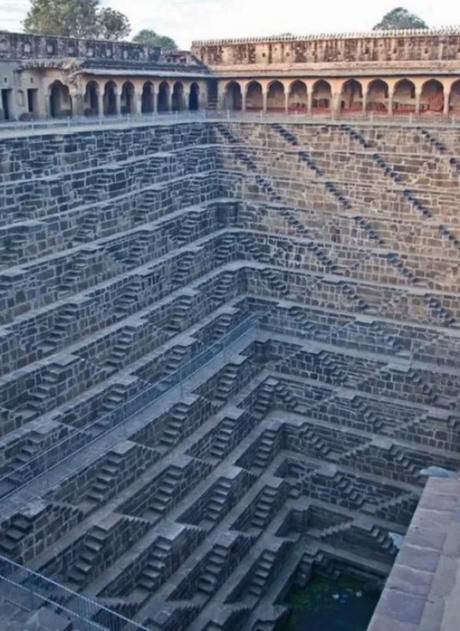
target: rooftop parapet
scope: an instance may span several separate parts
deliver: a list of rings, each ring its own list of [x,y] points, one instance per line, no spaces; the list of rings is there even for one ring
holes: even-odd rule
[[[290,34],[263,37],[196,41],[192,43],[192,53],[204,63],[213,66],[226,66],[256,64],[268,65],[273,64],[357,62],[427,61],[431,60],[444,61],[460,60],[460,27],[448,27],[440,29],[394,30],[362,33],[320,34],[303,36]]]
[[[197,61],[189,51],[169,51],[147,45],[124,41],[116,42],[103,40],[37,35],[0,31],[0,61],[30,62],[36,60],[75,59],[96,62],[104,62],[111,65],[137,63],[184,65],[199,65]]]
[[[276,35],[241,38],[232,38],[201,40],[196,40],[192,42],[192,48],[199,46],[222,45],[232,45],[298,41],[296,42],[307,41],[329,40],[364,39],[392,38],[423,37],[439,37],[455,35],[460,36],[460,26],[448,26],[437,29],[405,29],[383,30],[363,32],[337,33],[325,33],[302,35],[298,35],[287,33]]]

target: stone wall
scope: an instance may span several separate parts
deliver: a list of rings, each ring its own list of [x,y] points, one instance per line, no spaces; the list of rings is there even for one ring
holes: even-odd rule
[[[224,67],[254,65],[285,65],[311,63],[325,64],[332,63],[354,63],[379,62],[383,65],[391,66],[391,62],[432,61],[450,61],[459,59],[458,51],[460,38],[458,30],[453,28],[439,31],[414,30],[330,35],[296,36],[277,36],[262,38],[197,41],[192,43],[192,52],[204,63],[212,67]]]
[[[2,234],[0,285],[3,319],[0,334],[0,494],[2,501],[0,552],[129,617],[160,630],[215,627],[222,630],[273,629],[288,613],[276,602],[293,584],[302,586],[315,571],[333,577],[345,572],[381,583],[388,576],[425,484],[427,466],[455,472],[460,464],[457,411],[460,303],[457,264],[459,243],[457,209],[459,167],[455,154],[459,133],[450,127],[428,127],[202,122],[4,139],[0,161]],[[64,606],[73,600],[54,591],[49,594]],[[30,498],[41,498],[27,511]]]

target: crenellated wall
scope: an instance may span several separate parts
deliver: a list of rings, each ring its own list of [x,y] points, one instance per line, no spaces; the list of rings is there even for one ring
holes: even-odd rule
[[[424,30],[410,30],[328,35],[290,36],[292,35],[241,39],[233,39],[198,41],[192,42],[192,52],[204,63],[220,71],[232,66],[261,65],[269,67],[279,65],[305,64],[309,63],[325,65],[335,63],[354,63],[379,62],[382,66],[389,65],[393,62],[455,61],[460,59],[460,33],[458,29],[453,28],[436,31]]]

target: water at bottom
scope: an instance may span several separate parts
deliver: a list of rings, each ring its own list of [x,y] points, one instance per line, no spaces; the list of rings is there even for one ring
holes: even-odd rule
[[[364,582],[352,578],[342,577],[336,581],[320,577],[314,577],[303,590],[292,590],[288,595],[285,604],[292,610],[287,622],[278,631],[366,631],[380,595],[379,591],[374,587]]]

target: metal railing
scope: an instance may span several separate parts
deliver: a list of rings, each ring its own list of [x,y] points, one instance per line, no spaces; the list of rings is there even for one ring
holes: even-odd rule
[[[139,413],[166,394],[174,387],[182,383],[185,379],[190,377],[215,357],[251,330],[255,330],[258,319],[257,314],[253,314],[241,322],[211,346],[201,342],[204,349],[186,363],[179,369],[145,389],[131,399],[121,404],[115,410],[103,415],[87,426],[82,429],[73,429],[70,434],[39,455],[17,468],[3,475],[0,479],[0,497],[4,499],[15,493],[24,485],[46,472],[51,470],[90,445],[101,437],[130,419],[134,414]],[[127,435],[131,431],[127,427]]]
[[[0,555],[0,597],[27,612],[33,612],[43,607],[51,610],[76,623],[79,630],[90,631],[99,631],[109,629],[113,631],[149,631],[146,627],[106,607],[95,600],[71,590],[39,573],[33,571]]]
[[[20,122],[12,121],[0,123],[0,135],[7,135],[12,131],[21,131],[26,132],[54,130],[61,131],[86,127],[91,128],[155,125],[192,122],[213,121],[291,122],[316,124],[321,121],[329,124],[360,123],[376,125],[443,126],[452,127],[460,127],[460,116],[453,114],[446,115],[438,113],[394,113],[350,111],[337,113],[332,111],[305,112],[301,111],[267,111],[205,110],[140,114],[113,115],[100,117],[96,116],[92,117],[79,116],[62,119],[44,119]]]

